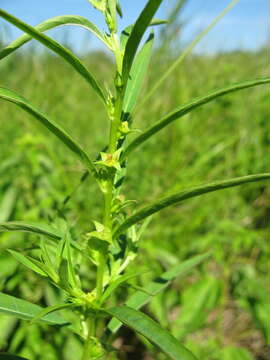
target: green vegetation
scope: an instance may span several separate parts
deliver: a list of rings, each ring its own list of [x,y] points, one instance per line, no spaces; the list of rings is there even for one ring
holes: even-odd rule
[[[269,163],[267,153],[270,142],[269,121],[269,56],[266,50],[255,53],[238,52],[214,56],[187,56],[198,39],[180,57],[170,54],[170,44],[160,44],[166,55],[158,48],[153,51],[153,31],[137,51],[143,35],[148,28],[161,1],[150,0],[133,27],[127,28],[119,40],[116,19],[121,10],[115,0],[91,1],[105,15],[110,35],[102,34],[89,20],[74,16],[58,17],[34,28],[0,9],[0,16],[17,26],[59,55],[12,52],[29,40],[26,35],[0,51],[1,97],[0,235],[0,351],[15,355],[0,354],[0,359],[92,359],[142,359],[269,360],[270,345],[269,244]],[[88,28],[114,53],[116,62],[103,53],[90,54],[79,60],[73,53],[41,32],[62,24],[74,24]],[[161,84],[159,80],[166,71],[168,75]],[[170,65],[175,69],[170,77]]]

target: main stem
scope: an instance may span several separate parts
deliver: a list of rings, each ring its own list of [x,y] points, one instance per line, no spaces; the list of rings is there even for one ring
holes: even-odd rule
[[[111,119],[108,151],[111,155],[117,150],[118,140],[118,132],[121,121],[124,93],[125,91],[122,87],[118,88],[116,84],[116,99],[114,109],[113,118]],[[112,216],[111,211],[114,192],[115,171],[111,171],[108,176],[106,190],[104,193],[103,224],[108,229],[112,232]],[[97,277],[96,290],[97,302],[101,299],[103,292],[104,274],[106,270],[107,255],[100,252],[99,255],[99,262],[97,272]],[[88,334],[83,351],[82,360],[91,360],[91,355],[92,337],[97,335],[96,334],[97,319],[92,318],[88,324]],[[114,53],[116,61],[117,70],[117,74],[122,75],[122,54],[119,39],[115,30],[115,32],[111,34],[114,45]]]
[[[113,119],[111,119],[111,124],[110,128],[109,141],[108,152],[112,155],[117,149],[118,139],[118,135],[119,127],[121,123],[121,119],[123,102],[123,94],[124,92],[122,88],[116,88],[116,99],[114,109]],[[107,183],[106,191],[104,194],[104,199],[103,222],[104,226],[112,232],[111,206],[112,206],[114,186],[115,176],[115,171],[111,171],[108,176]],[[106,267],[107,256],[100,252],[99,257],[99,264],[97,272],[97,299],[101,298],[103,291],[103,280]],[[117,67],[117,73],[121,75],[122,69],[122,57],[118,38],[113,34],[114,39],[115,43],[115,55]]]
[[[83,352],[81,360],[91,360],[92,356],[91,355],[91,351],[93,344],[92,336],[93,337],[95,337],[96,327],[96,319],[94,318],[92,318],[88,320],[88,332],[86,341],[84,345]]]
[[[118,94],[115,106],[114,117],[111,123],[110,136],[109,143],[109,147],[108,149],[110,154],[114,153],[117,149],[118,136],[118,132],[119,126],[121,122],[122,104],[123,102],[122,97],[122,93],[118,91]],[[112,172],[108,179],[106,191],[104,194],[104,199],[103,222],[104,226],[110,230],[112,230],[111,208],[112,204],[113,196],[114,184],[115,176],[115,172]],[[98,300],[101,296],[103,291],[103,282],[104,274],[106,267],[107,256],[100,252],[99,257],[99,264],[97,272],[97,296]]]

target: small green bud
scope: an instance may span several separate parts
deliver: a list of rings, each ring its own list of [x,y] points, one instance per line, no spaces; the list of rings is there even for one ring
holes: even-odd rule
[[[123,88],[123,84],[122,77],[119,72],[117,72],[115,77],[114,82],[116,89],[121,90]]]
[[[111,33],[116,33],[117,31],[117,17],[116,4],[116,0],[107,0],[105,15],[106,22]]]
[[[112,241],[112,237],[111,230],[100,223],[96,221],[94,221],[94,223],[96,230],[88,233],[86,235],[89,239],[94,238],[98,239],[102,241],[107,241],[105,242],[111,243]]]
[[[119,127],[119,131],[121,135],[128,135],[126,134],[130,133],[131,130],[130,130],[128,121],[121,122],[121,125]]]
[[[115,105],[115,101],[114,97],[110,94],[107,100],[107,108],[108,114],[110,119],[113,120],[114,118]]]

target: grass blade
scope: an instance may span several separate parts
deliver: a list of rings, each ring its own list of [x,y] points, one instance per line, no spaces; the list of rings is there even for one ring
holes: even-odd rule
[[[62,236],[62,234],[56,229],[47,225],[34,223],[26,223],[18,221],[19,222],[0,222],[0,233],[3,232],[10,232],[14,231],[21,232],[26,232],[33,233],[39,235],[43,235],[48,237],[54,240],[60,240]]]
[[[152,20],[156,12],[161,4],[163,0],[149,0],[140,15],[133,27],[125,48],[125,52],[123,60],[123,83],[126,84],[129,76],[130,70],[138,48],[142,38],[144,34]]]
[[[119,320],[124,324],[133,329],[137,332],[144,336],[149,340],[156,345],[167,355],[172,359],[177,360],[196,360],[195,356],[187,349],[179,343],[177,339],[166,330],[160,327],[160,325],[152,319],[139,311],[126,306],[120,306],[105,310],[107,313],[115,317]]]
[[[57,16],[49,19],[43,22],[36,26],[35,25],[35,29],[40,32],[44,32],[57,27],[67,25],[74,25],[82,27],[88,30],[96,36],[105,44],[109,47],[109,45],[102,33],[95,25],[86,18],[81,16],[71,15],[64,15],[62,16]],[[31,40],[32,40],[32,36],[28,34],[23,34],[12,42],[6,47],[0,51],[0,60],[4,58],[12,53]]]
[[[0,292],[0,312],[5,314],[14,316],[19,319],[28,320],[32,320],[38,314],[43,310],[40,306],[36,305],[24,300]],[[57,315],[49,314],[39,320],[50,325],[64,325],[68,322]]]
[[[133,64],[130,72],[130,76],[128,80],[124,101],[123,108],[124,113],[129,117],[134,108],[144,80],[150,61],[153,46],[154,38],[154,34],[151,34],[146,42],[136,57]]]
[[[126,305],[134,309],[139,309],[151,301],[152,297],[163,291],[174,279],[185,276],[187,274],[194,268],[210,257],[211,253],[207,253],[207,254],[195,256],[172,268],[159,276],[159,277],[152,281],[145,287],[145,291],[137,291],[127,300]],[[114,333],[121,327],[121,323],[118,319],[113,318],[108,325],[109,330]]]
[[[246,81],[231,85],[221,89],[215,90],[211,92],[205,96],[199,97],[194,99],[188,103],[181,106],[175,109],[167,115],[146,130],[140,135],[131,142],[123,153],[122,158],[123,159],[134,150],[152,136],[174,121],[180,118],[201,106],[202,106],[214,100],[219,97],[238,91],[249,88],[270,83],[270,78],[260,78],[257,79]]]
[[[106,103],[106,99],[102,89],[95,79],[88,70],[81,62],[73,53],[51,38],[45,35],[40,31],[33,27],[25,23],[21,20],[1,9],[0,10],[0,17],[1,17],[29,35],[60,56],[72,66],[90,85],[98,95],[104,103]]]
[[[87,168],[89,170],[96,174],[96,169],[93,163],[90,159],[86,153],[80,146],[67,132],[54,122],[48,118],[48,116],[44,114],[39,110],[37,109],[29,102],[21,96],[14,92],[8,89],[0,88],[0,98],[7,101],[11,102],[15,104],[30,114],[34,117],[52,133],[68,147],[80,160]]]
[[[208,27],[199,34],[183,52],[160,78],[157,82],[149,92],[140,105],[141,106],[151,98],[151,97],[162,84],[166,79],[183,61],[192,51],[199,42],[208,34],[225,15],[241,0],[232,0],[229,4],[212,22]]]
[[[270,179],[270,173],[265,173],[263,174],[258,174],[235,178],[227,180],[219,181],[198,186],[185,190],[181,191],[169,196],[163,198],[146,206],[131,216],[126,219],[114,232],[114,236],[118,236],[133,225],[137,223],[151,215],[158,212],[167,207],[181,202],[190,198],[196,197],[204,194],[228,188],[237,186],[248,183],[266,180]]]

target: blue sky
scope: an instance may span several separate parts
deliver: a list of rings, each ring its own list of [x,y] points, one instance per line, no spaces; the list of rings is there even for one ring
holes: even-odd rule
[[[270,40],[270,0],[241,0],[236,6],[196,48],[196,52],[212,52],[236,49],[250,49],[255,50],[263,45]],[[98,12],[91,7],[87,0],[0,0],[0,7],[29,23],[34,25],[50,17],[63,14],[76,14],[85,16],[97,24],[102,28],[105,28],[102,18]],[[229,3],[229,0],[188,0],[188,4],[185,9],[183,17],[187,24],[183,36],[183,40],[185,43],[189,41],[201,30]],[[51,31],[50,34],[58,39],[65,37],[74,46],[76,51],[80,51],[84,49],[102,47],[99,43],[92,38],[87,38],[87,33],[83,30],[72,27]],[[121,24],[122,28],[134,21],[140,10],[146,4],[146,0],[122,0],[121,3],[124,11],[125,19]],[[9,25],[3,26],[4,21],[1,21],[1,33],[4,33],[13,39],[21,32]],[[158,14],[158,18],[165,18],[171,6],[176,0],[164,0],[162,5]]]

